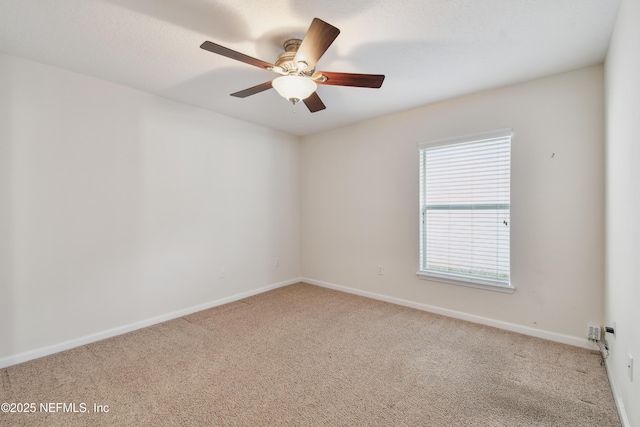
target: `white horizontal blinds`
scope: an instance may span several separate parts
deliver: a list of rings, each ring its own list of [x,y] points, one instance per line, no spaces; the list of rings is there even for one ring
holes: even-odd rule
[[[510,139],[510,135],[487,138],[474,141],[421,148],[421,200],[422,216],[421,239],[421,271],[463,280],[495,283],[508,285],[510,270],[509,248],[510,194]]]

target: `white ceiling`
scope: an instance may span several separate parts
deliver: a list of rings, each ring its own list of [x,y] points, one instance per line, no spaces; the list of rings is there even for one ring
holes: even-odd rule
[[[599,63],[604,59],[620,0],[358,0],[0,0],[0,51],[124,85],[297,135],[305,135],[461,95]],[[277,75],[200,49],[200,44],[207,40],[271,63],[282,50],[282,41],[292,37],[302,37],[315,16],[339,28],[342,32],[318,63],[316,70],[361,73],[386,74],[385,81],[381,89],[320,86],[318,92],[328,109],[312,114],[300,103],[294,112],[292,106],[272,89],[244,99],[229,97],[230,93],[270,80]]]

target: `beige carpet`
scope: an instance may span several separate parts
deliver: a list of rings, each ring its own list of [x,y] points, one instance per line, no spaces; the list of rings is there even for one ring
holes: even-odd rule
[[[308,285],[296,284],[107,340],[0,370],[0,402],[37,403],[38,412],[27,414],[0,413],[0,425],[137,425],[154,426],[169,425],[234,425],[365,426],[620,426],[605,371],[598,353]],[[109,413],[88,413],[40,412],[39,403],[76,403],[76,411],[93,410],[93,404],[109,405]]]

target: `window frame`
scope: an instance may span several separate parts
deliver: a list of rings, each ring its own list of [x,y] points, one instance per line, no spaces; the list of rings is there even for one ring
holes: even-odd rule
[[[416,274],[420,279],[494,291],[506,293],[512,293],[516,290],[511,275],[511,256],[509,256],[509,282],[507,283],[501,281],[481,278],[475,278],[464,276],[457,276],[451,273],[444,273],[440,274],[430,270],[422,270],[423,263],[421,258],[423,254],[423,246],[425,242],[423,218],[425,214],[425,207],[422,202],[423,175],[421,169],[418,179],[419,183],[419,235],[418,270]],[[486,140],[502,138],[509,138],[509,151],[510,163],[509,170],[511,171],[511,152],[513,140],[513,132],[511,128],[505,128],[497,130],[458,137],[434,140],[418,144],[418,152],[419,168],[422,168],[422,151],[425,149],[457,144],[478,142]],[[509,218],[509,251],[511,252],[511,244],[512,240],[511,227],[511,221]],[[509,211],[511,208],[511,173],[510,171],[509,182]]]

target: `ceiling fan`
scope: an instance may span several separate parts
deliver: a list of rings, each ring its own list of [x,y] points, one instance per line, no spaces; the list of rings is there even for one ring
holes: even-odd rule
[[[272,80],[238,92],[232,93],[231,96],[243,98],[274,88],[281,96],[295,104],[302,101],[312,113],[326,108],[316,91],[318,84],[323,85],[345,86],[371,88],[380,88],[384,80],[384,75],[315,71],[315,66],[317,62],[340,33],[339,29],[315,17],[302,40],[294,38],[284,42],[284,52],[279,55],[274,64],[254,58],[206,40],[200,47],[208,51],[270,71],[280,74],[280,76]]]

